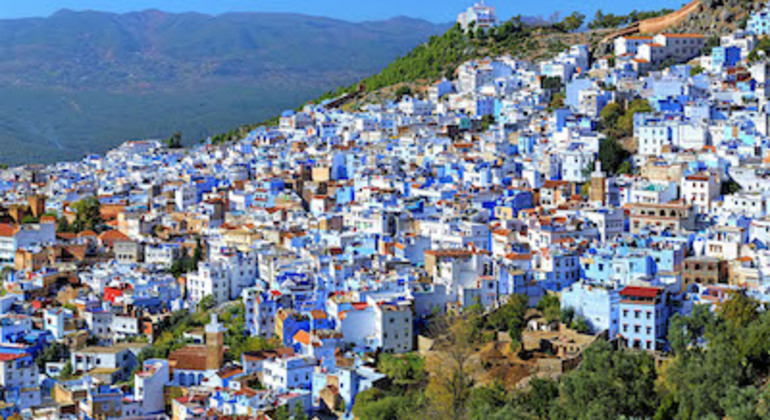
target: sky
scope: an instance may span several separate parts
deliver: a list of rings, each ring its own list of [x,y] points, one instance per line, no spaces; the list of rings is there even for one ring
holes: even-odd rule
[[[397,16],[408,16],[436,22],[447,22],[454,21],[458,12],[472,4],[471,0],[198,0],[0,0],[0,18],[44,17],[64,8],[75,10],[94,10],[116,12],[125,12],[155,9],[171,12],[198,12],[212,14],[240,11],[261,12],[288,12],[330,17],[352,21],[381,20]],[[677,9],[685,0],[634,1],[630,0],[591,0],[587,1],[565,0],[487,0],[487,4],[495,6],[500,19],[507,19],[515,15],[548,17],[556,11],[563,16],[576,10],[590,17],[599,9],[606,13],[624,14],[634,10],[647,10],[665,8]]]

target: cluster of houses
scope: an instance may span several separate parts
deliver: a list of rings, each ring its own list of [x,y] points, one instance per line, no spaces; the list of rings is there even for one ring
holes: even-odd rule
[[[668,319],[697,305],[716,305],[739,289],[761,301],[770,301],[770,154],[768,143],[769,64],[747,61],[768,16],[764,10],[750,19],[748,29],[725,37],[707,51],[701,34],[674,34],[617,38],[614,57],[591,58],[587,45],[575,45],[545,61],[534,63],[505,56],[464,62],[451,80],[440,81],[413,95],[347,112],[324,103],[282,113],[278,125],[258,128],[240,141],[174,150],[157,141],[130,141],[102,156],[90,155],[79,161],[11,168],[0,172],[0,416],[64,418],[172,418],[180,420],[218,416],[269,416],[280,407],[314,413],[322,410],[350,418],[357,394],[386,380],[372,363],[371,354],[415,352],[422,323],[435,314],[458,313],[476,304],[491,312],[513,294],[526,295],[533,307],[547,294],[555,294],[592,331],[632,348],[666,352]],[[611,104],[624,104],[644,99],[652,110],[632,115],[635,152],[623,171],[601,166],[601,111]],[[206,305],[212,309],[204,328],[185,332],[165,358],[145,356],[169,330],[170,320]],[[275,344],[272,348],[231,357],[232,330],[217,316],[236,306],[243,308],[243,337]],[[496,22],[494,11],[481,3],[462,16],[466,19]],[[563,94],[542,83],[558,78]],[[96,199],[98,209],[84,210],[84,203]],[[564,104],[552,105],[561,93]]]

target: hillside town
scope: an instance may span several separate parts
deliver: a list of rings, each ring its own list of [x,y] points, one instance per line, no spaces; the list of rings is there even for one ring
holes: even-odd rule
[[[489,315],[514,296],[525,296],[529,309],[521,345],[551,346],[513,385],[522,385],[542,372],[557,376],[578,366],[582,350],[596,339],[663,358],[672,346],[667,339],[670,319],[702,307],[713,309],[736,292],[770,303],[770,68],[757,47],[770,30],[770,9],[751,16],[745,29],[713,40],[708,35],[673,33],[619,36],[612,55],[593,57],[589,45],[572,45],[548,60],[534,62],[503,56],[465,62],[454,74],[419,91],[404,91],[392,100],[351,107],[332,100],[284,112],[277,125],[257,127],[243,140],[182,148],[158,140],[129,141],[106,154],[50,165],[28,165],[0,171],[0,258],[2,281],[0,304],[0,414],[4,418],[98,419],[295,418],[352,418],[357,396],[390,380],[375,362],[380,356],[429,352],[433,341],[426,329],[429,319],[476,310]],[[498,24],[493,8],[481,3],[464,12],[457,21],[464,27],[493,27]],[[554,296],[576,322],[547,318],[535,307]]]

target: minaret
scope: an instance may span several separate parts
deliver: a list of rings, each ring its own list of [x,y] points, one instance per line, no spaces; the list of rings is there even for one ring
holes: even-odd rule
[[[602,171],[600,159],[595,161],[595,169],[591,176],[590,185],[589,202],[593,202],[605,204],[606,196],[606,174]]]
[[[210,323],[206,325],[205,330],[206,352],[206,370],[219,370],[223,363],[224,328],[218,321],[216,314],[212,314]]]

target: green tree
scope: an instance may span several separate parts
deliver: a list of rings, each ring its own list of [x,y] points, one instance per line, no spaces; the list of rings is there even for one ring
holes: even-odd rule
[[[699,65],[695,65],[697,66],[693,66],[690,71],[690,76],[693,77],[704,72],[705,70],[706,69]]]
[[[303,405],[299,403],[296,403],[295,406],[293,420],[308,420],[308,418],[307,414],[304,409]]]
[[[526,327],[526,313],[529,307],[527,296],[519,294],[514,294],[509,296],[507,301],[502,305],[488,317],[488,321],[491,327],[497,330],[503,330],[508,332],[512,340],[511,344],[511,348],[519,351],[523,349],[523,342],[521,338],[523,332]]]
[[[760,308],[760,304],[755,300],[747,296],[746,293],[741,291],[742,292],[733,292],[729,298],[720,306],[720,314],[725,321],[732,323],[736,326],[747,325],[753,320],[755,319]]]
[[[182,140],[182,134],[178,131],[173,133],[171,137],[167,140],[167,147],[170,149],[178,149],[183,147]]]
[[[34,224],[39,222],[39,219],[38,219],[32,215],[25,215],[22,219],[22,224]]]
[[[638,113],[643,113],[652,112],[653,109],[647,100],[641,99],[634,99],[629,105],[627,111],[618,120],[617,127],[619,131],[618,133],[618,137],[627,137],[633,135],[633,130],[634,116]]]
[[[561,23],[561,27],[566,31],[571,32],[580,29],[585,21],[586,16],[576,11],[570,15],[566,17]]]
[[[43,369],[46,363],[54,362],[58,362],[69,358],[69,347],[59,342],[53,342],[52,344],[44,348],[38,355],[35,360],[38,368]]]
[[[548,322],[555,322],[559,321],[561,313],[560,304],[560,300],[558,296],[554,294],[545,294],[538,303],[536,307],[541,312]]]
[[[481,131],[484,132],[488,131],[491,125],[495,124],[495,117],[492,115],[484,115],[481,119]]]
[[[656,378],[654,361],[649,354],[641,352],[626,352],[613,350],[610,344],[604,341],[596,341],[583,352],[583,361],[580,369],[566,376],[560,385],[557,412],[551,417],[562,418],[593,419],[598,418],[614,419],[626,417],[649,418],[656,412],[658,401],[654,385]]]
[[[622,147],[618,141],[615,138],[609,137],[601,141],[598,156],[603,170],[611,174],[613,174],[617,172],[623,162],[630,157],[630,153]]]
[[[742,189],[740,185],[732,178],[728,178],[727,180],[721,183],[720,188],[720,193],[723,195],[728,195],[733,194],[738,192]]]
[[[762,38],[757,44],[753,50],[749,53],[748,60],[751,63],[758,61],[767,57],[770,52],[770,38]]]
[[[623,109],[620,104],[613,102],[608,104],[602,109],[600,113],[601,125],[603,129],[615,129],[617,126],[619,118],[626,112]]]
[[[633,173],[633,168],[631,164],[628,160],[624,160],[619,166],[616,172],[618,174],[627,174],[629,175]]]
[[[407,85],[402,85],[396,90],[395,95],[397,100],[399,101],[405,96],[411,96],[412,94],[412,89]]]
[[[285,403],[276,408],[273,417],[276,420],[290,420],[290,417],[288,409]]]
[[[559,93],[554,93],[551,98],[551,100],[547,109],[547,112],[552,112],[555,110],[563,108],[565,103],[564,101],[565,99],[563,94]]]
[[[82,200],[75,202],[72,206],[76,214],[76,219],[72,227],[77,231],[89,229],[96,231],[100,229],[102,223],[100,211],[100,204],[98,198],[95,196],[91,196]]]
[[[570,307],[569,307],[562,309],[560,316],[560,322],[567,325],[571,324],[572,320],[574,319],[575,313],[574,308]]]
[[[421,418],[420,413],[424,406],[424,397],[417,392],[403,393],[397,392],[387,393],[377,388],[372,388],[368,390],[360,392],[356,397],[352,412],[356,419],[365,420],[387,420]]]
[[[419,355],[415,353],[410,353],[400,356],[386,354],[382,354],[379,359],[377,364],[378,370],[388,376],[395,385],[403,387],[423,384],[427,378],[427,372],[425,366],[425,360]]]
[[[66,217],[62,217],[58,219],[57,223],[57,227],[56,229],[57,233],[68,232],[70,231],[70,226]]]
[[[549,76],[542,79],[541,85],[542,89],[550,91],[553,94],[561,91],[562,87],[562,81],[560,77],[554,76]]]
[[[197,306],[199,311],[204,312],[208,311],[214,307],[216,303],[215,299],[214,299],[213,295],[206,295],[199,301]]]
[[[74,377],[74,372],[71,364],[70,361],[67,361],[62,369],[59,374],[58,379],[62,380],[66,380],[71,379]]]
[[[591,331],[590,327],[586,321],[582,316],[575,317],[570,325],[570,328],[582,334],[589,334]]]

